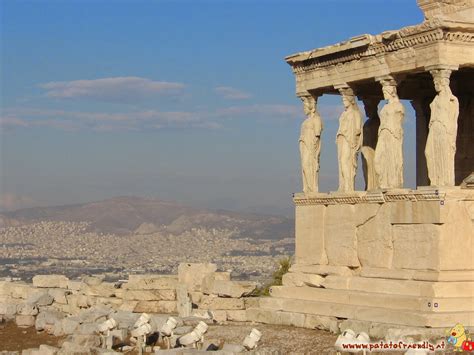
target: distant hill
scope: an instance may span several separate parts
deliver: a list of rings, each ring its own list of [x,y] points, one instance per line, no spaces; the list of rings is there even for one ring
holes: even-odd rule
[[[176,203],[162,200],[137,197],[117,197],[101,201],[81,204],[49,207],[36,207],[1,213],[0,218],[0,227],[40,221],[57,221],[90,222],[92,230],[96,232],[122,234],[138,233],[143,234],[164,231],[174,234],[180,234],[193,228],[210,228],[236,230],[238,236],[259,239],[279,239],[293,235],[294,221],[286,217],[262,215],[256,214],[194,208]]]

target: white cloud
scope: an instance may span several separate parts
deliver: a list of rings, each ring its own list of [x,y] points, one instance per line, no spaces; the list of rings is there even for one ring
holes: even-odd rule
[[[252,97],[251,96],[250,94],[240,90],[231,87],[225,86],[219,86],[214,89],[216,93],[227,99],[238,100],[248,99]]]
[[[113,102],[128,102],[140,100],[158,95],[179,94],[184,89],[185,85],[181,83],[160,81],[154,81],[146,78],[136,77],[113,77],[100,79],[51,82],[38,85],[42,88],[46,90],[46,96],[54,98],[65,99],[72,99],[79,98]]]
[[[256,105],[238,106],[234,106],[217,110],[217,115],[226,117],[231,116],[240,116],[245,115],[256,114],[264,116],[275,116],[293,118],[299,118],[302,114],[302,110],[299,106],[295,105],[264,104],[254,104]]]
[[[220,124],[207,119],[208,115],[196,112],[174,111],[159,111],[155,110],[113,113],[102,112],[69,111],[28,108],[7,109],[0,118],[0,122],[1,126],[6,128],[19,127],[49,127],[62,130],[71,130],[90,129],[98,131],[129,130],[138,130],[168,128],[189,128],[212,129],[221,128]]]

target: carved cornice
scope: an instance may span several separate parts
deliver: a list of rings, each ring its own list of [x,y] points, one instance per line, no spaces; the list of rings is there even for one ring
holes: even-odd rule
[[[385,32],[377,36],[373,36],[365,35],[366,40],[357,46],[349,46],[347,42],[340,44],[313,51],[290,56],[286,58],[287,62],[292,66],[293,71],[296,75],[313,71],[318,69],[362,59],[368,57],[382,55],[400,50],[442,41],[468,43],[474,43],[474,26],[468,26],[462,30],[452,27],[445,22],[438,19],[435,19],[425,22],[419,25],[407,27],[397,31],[391,31]]]
[[[446,196],[446,192],[441,192],[437,190],[426,190],[422,191],[414,190],[412,191],[401,192],[393,191],[384,191],[368,192],[363,195],[345,195],[319,194],[319,196],[307,196],[303,195],[295,196],[293,200],[296,206],[315,205],[328,205],[351,204],[360,204],[375,203],[379,204],[383,203],[403,201],[444,201]]]

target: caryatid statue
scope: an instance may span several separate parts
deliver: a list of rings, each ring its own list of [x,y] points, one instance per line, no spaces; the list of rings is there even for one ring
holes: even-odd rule
[[[364,177],[366,190],[371,190],[377,188],[377,178],[374,165],[375,151],[378,139],[378,131],[380,124],[380,120],[378,114],[378,104],[380,100],[377,98],[364,98],[363,100],[365,112],[368,118],[363,126],[363,141],[361,151]]]
[[[357,167],[357,154],[361,147],[363,135],[362,132],[362,115],[357,104],[355,96],[351,88],[347,87],[339,88],[345,109],[339,120],[339,129],[337,133],[336,140],[338,151],[339,175],[339,191],[349,192],[354,191],[355,185],[355,178]]]
[[[459,114],[459,104],[458,100],[452,93],[450,87],[450,78],[451,70],[441,69],[431,71],[434,81],[435,88],[437,95],[430,105],[431,113],[428,136],[425,149],[425,154],[427,162],[428,174],[431,185],[438,186],[454,186],[455,182],[455,161],[457,130],[457,122]]]
[[[299,141],[299,146],[301,158],[302,175],[303,183],[303,193],[318,192],[318,179],[321,143],[321,135],[323,127],[321,118],[316,109],[317,97],[316,98],[310,95],[300,97],[303,103],[304,112],[307,117],[303,122],[301,126],[301,131]]]
[[[377,177],[378,187],[383,188],[403,188],[403,124],[405,112],[404,106],[400,101],[397,92],[396,80],[389,78],[385,78],[380,81],[382,85],[382,90],[384,97],[387,102],[380,111],[379,115],[380,119],[380,124],[378,132],[378,140],[375,152],[374,164]]]

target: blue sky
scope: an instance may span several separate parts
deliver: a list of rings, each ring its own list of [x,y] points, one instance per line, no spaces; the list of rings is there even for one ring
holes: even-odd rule
[[[300,102],[295,96],[294,78],[283,58],[289,54],[335,43],[363,33],[376,33],[422,22],[422,14],[414,0],[345,0],[137,1],[42,1],[2,0],[1,5],[1,172],[1,208],[8,209],[28,206],[86,202],[121,195],[137,195],[174,200],[197,206],[269,213],[292,213],[291,193],[301,191],[298,145],[299,127],[303,118]],[[337,169],[335,136],[341,104],[339,97],[324,97],[320,101],[320,111],[325,122],[320,179],[321,190],[328,191],[337,189]],[[414,186],[414,130],[413,113],[407,108],[405,140],[406,186]]]

